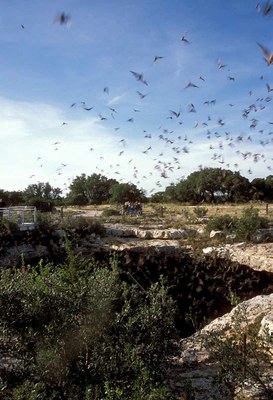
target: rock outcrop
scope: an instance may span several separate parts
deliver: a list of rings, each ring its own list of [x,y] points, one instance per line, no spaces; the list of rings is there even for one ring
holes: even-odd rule
[[[207,247],[203,249],[203,254],[213,254],[219,257],[225,258],[234,261],[247,265],[254,269],[259,271],[263,270],[273,272],[273,243],[248,244],[244,242],[240,243],[228,244],[227,245],[214,247]]]
[[[176,394],[176,399],[184,399],[190,387],[192,398],[196,400],[210,400],[219,399],[223,400],[240,399],[262,399],[261,386],[258,382],[254,383],[246,378],[241,387],[237,387],[235,394],[231,394],[227,387],[217,385],[215,379],[219,371],[219,364],[222,360],[215,353],[215,348],[209,344],[208,338],[212,335],[216,336],[219,340],[229,337],[235,331],[241,328],[243,333],[246,326],[249,333],[254,327],[258,334],[263,336],[266,326],[267,334],[266,348],[267,353],[271,359],[271,365],[265,374],[260,374],[259,378],[263,380],[266,373],[269,380],[265,381],[267,387],[271,388],[273,393],[273,377],[272,373],[273,357],[273,342],[268,339],[273,336],[272,310],[273,308],[273,294],[266,296],[258,296],[250,300],[242,302],[237,306],[233,308],[231,312],[221,317],[216,319],[202,329],[191,336],[181,340],[179,344],[180,352],[172,361],[169,373],[169,384]],[[238,329],[238,318],[242,315],[240,327]]]

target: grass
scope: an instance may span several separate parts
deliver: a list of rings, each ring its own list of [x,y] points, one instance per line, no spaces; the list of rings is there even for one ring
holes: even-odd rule
[[[118,223],[134,225],[162,225],[169,228],[180,228],[187,224],[187,226],[192,224],[195,225],[200,223],[195,215],[194,210],[198,207],[185,204],[169,203],[159,204],[149,203],[143,205],[143,216],[134,217],[121,215],[103,217],[103,216],[98,217],[102,223]],[[256,202],[250,202],[252,203],[236,204],[222,204],[214,205],[206,204],[198,206],[206,208],[207,210],[206,216],[212,218],[216,216],[227,215],[241,217],[245,209],[251,206],[259,210],[259,215],[270,219],[273,218],[273,204],[268,204],[268,214],[266,214],[266,203]],[[103,211],[107,209],[115,209],[121,212],[121,205],[112,206],[114,205],[87,205],[89,206],[75,207],[70,206],[64,209],[65,214],[69,213],[91,211]],[[160,207],[163,207],[163,217],[159,209]]]

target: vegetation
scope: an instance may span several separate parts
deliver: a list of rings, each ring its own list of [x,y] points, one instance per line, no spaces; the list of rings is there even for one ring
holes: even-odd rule
[[[210,203],[237,202],[247,202],[251,200],[273,201],[273,176],[271,175],[264,179],[260,178],[249,182],[247,178],[241,176],[239,172],[234,172],[219,168],[204,168],[191,174],[185,179],[183,179],[175,185],[173,184],[166,188],[165,192],[161,192],[153,194],[150,200],[157,202],[167,202],[171,201],[186,202],[196,204],[203,202]]]
[[[124,183],[118,183],[114,185],[113,185],[111,189],[111,196],[110,201],[111,203],[115,203],[124,204],[124,202],[129,201],[136,201],[137,199],[141,199],[145,198],[144,192],[143,191],[138,189],[134,184]]]
[[[0,270],[0,319],[2,356],[8,357],[10,367],[2,370],[0,383],[6,399],[28,400],[33,399],[81,399],[99,400],[126,399],[136,400],[142,398],[154,400],[171,398],[163,383],[166,360],[172,349],[172,339],[176,334],[174,327],[175,305],[161,282],[154,284],[146,291],[123,279],[119,270],[117,258],[113,255],[109,268],[101,268],[95,264],[91,264],[74,256],[68,245],[68,262],[64,265],[43,265],[42,261],[34,268],[23,265],[21,269],[14,272],[10,270]]]
[[[70,186],[70,192],[68,196],[68,203],[71,204],[81,205],[92,204],[100,204],[107,203],[110,198],[110,193],[112,186],[118,183],[115,179],[109,179],[104,176],[100,174],[93,173],[92,175],[88,176],[85,174],[76,177],[73,181]]]
[[[171,394],[164,385],[166,363],[173,350],[173,340],[177,335],[174,325],[177,317],[176,306],[163,282],[163,278],[144,289],[139,283],[120,270],[118,259],[113,255],[107,268],[95,262],[77,258],[71,250],[77,246],[77,241],[93,233],[104,235],[104,228],[100,220],[80,217],[69,216],[57,223],[64,229],[66,239],[67,261],[61,265],[45,264],[41,261],[34,267],[26,266],[23,259],[21,268],[14,270],[1,269],[0,274],[0,342],[2,355],[9,367],[1,370],[0,388],[6,400],[44,399],[137,400],[141,399],[160,400],[172,399]],[[232,390],[247,380],[258,385],[265,399],[268,391],[266,374],[268,363],[266,341],[253,330],[247,331],[247,336],[242,336],[242,330],[238,328],[227,340],[210,337],[211,348],[215,348],[215,358],[221,367],[217,383],[226,385]],[[172,218],[178,209],[183,216],[194,220],[207,216],[213,209],[216,214],[207,224],[208,229],[219,229],[234,232],[241,238],[248,240],[256,229],[266,226],[266,220],[260,216],[257,208],[250,207],[240,209],[241,215],[229,215],[219,216],[216,206],[198,206],[181,208],[179,204],[164,211],[164,218]],[[56,228],[54,215],[39,214],[39,224],[37,230],[27,234],[27,240],[50,240],[52,231]],[[3,250],[14,236],[16,227],[3,219],[0,223],[0,243]],[[104,208],[111,216],[117,212],[114,208]],[[206,288],[201,279],[198,292]],[[197,320],[197,312],[190,317]],[[242,352],[242,345],[246,348],[247,353]],[[188,396],[194,395],[189,388]],[[190,301],[189,297],[182,302]]]
[[[268,221],[264,218],[259,216],[259,210],[256,208],[249,207],[251,208],[245,208],[242,212],[242,216],[240,217],[233,216],[227,215],[223,215],[217,216],[213,218],[207,223],[206,228],[207,232],[210,232],[212,230],[219,230],[223,231],[227,233],[235,233],[237,238],[240,240],[244,240],[249,241],[254,233],[259,229],[268,227]]]
[[[75,205],[79,206],[109,204],[117,203],[122,204],[126,201],[133,201],[140,200],[144,203],[148,200],[153,203],[175,202],[192,204],[209,203],[245,203],[251,201],[260,201],[273,202],[273,175],[270,175],[265,178],[256,178],[251,182],[246,178],[241,176],[239,172],[233,172],[229,170],[218,168],[204,168],[191,174],[186,179],[182,179],[176,184],[172,184],[163,191],[155,193],[148,199],[145,194],[144,190],[131,183],[120,183],[114,179],[110,179],[100,174],[93,173],[90,175],[82,174],[71,181],[68,194],[63,197],[61,189],[52,187],[48,182],[44,183],[40,182],[30,185],[23,191],[14,191],[10,192],[0,188],[0,198],[5,206],[28,205],[35,205],[39,210],[46,211],[50,211],[54,206],[63,205]]]
[[[260,328],[260,324],[254,324],[249,321],[246,308],[238,303],[237,297],[233,295],[233,298],[238,306],[233,316],[231,321],[233,328],[228,335],[221,335],[211,332],[204,340],[204,344],[209,350],[213,357],[212,362],[217,363],[219,370],[218,375],[215,380],[215,384],[221,387],[223,385],[228,388],[233,399],[235,395],[235,391],[246,386],[251,388],[255,387],[255,398],[263,399],[269,400],[273,398],[273,389],[271,384],[272,376],[271,372],[272,368],[272,339],[269,334],[268,328],[265,327],[261,333]]]

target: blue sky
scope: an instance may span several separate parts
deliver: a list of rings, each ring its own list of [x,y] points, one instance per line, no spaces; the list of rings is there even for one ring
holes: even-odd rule
[[[272,24],[273,14],[264,16],[262,12],[265,2],[260,2],[260,9],[256,7],[257,1],[243,0],[233,1],[133,0],[83,0],[71,1],[14,0],[1,3],[0,30],[0,73],[1,79],[0,102],[0,188],[7,190],[24,190],[29,184],[48,181],[65,192],[76,175],[98,173],[121,182],[130,182],[145,190],[148,195],[165,189],[168,184],[177,182],[199,168],[218,167],[238,171],[250,180],[271,175],[273,166],[273,115],[272,110],[273,66],[266,64],[262,50],[257,43],[261,44],[271,52],[273,48]],[[55,20],[61,12],[69,16],[67,25]],[[131,71],[142,75],[138,81]]]

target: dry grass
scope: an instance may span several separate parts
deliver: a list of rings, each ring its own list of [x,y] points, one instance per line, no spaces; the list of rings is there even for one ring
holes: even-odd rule
[[[162,225],[165,227],[181,228],[185,224],[189,225],[189,222],[196,223],[196,215],[194,211],[197,207],[207,209],[206,216],[211,218],[213,217],[227,214],[233,216],[241,217],[244,209],[251,207],[258,208],[260,216],[267,217],[271,219],[273,218],[273,204],[268,204],[268,215],[266,203],[259,202],[255,203],[236,204],[222,204],[214,205],[204,204],[197,206],[193,206],[185,204],[170,203],[158,204],[143,204],[143,215],[136,217],[119,215],[119,216],[98,217],[102,222],[138,225]],[[115,209],[121,211],[122,207],[119,205],[90,205],[81,207],[75,206],[71,206],[64,209],[65,213],[96,211],[102,211],[106,209]],[[162,212],[161,206],[163,209],[163,215]]]

